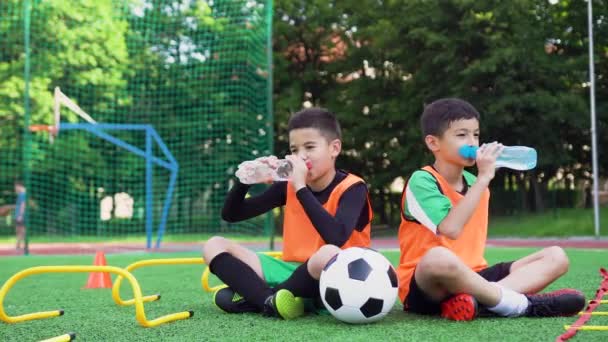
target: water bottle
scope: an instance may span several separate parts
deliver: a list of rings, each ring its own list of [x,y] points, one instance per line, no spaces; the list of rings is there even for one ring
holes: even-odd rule
[[[278,159],[275,157],[264,157],[264,158],[243,162],[238,166],[238,170],[235,174],[243,184],[253,184],[265,182],[269,180],[278,181],[288,181],[293,171],[293,165],[289,160],[283,159]],[[308,161],[306,165],[309,170],[312,165]]]
[[[521,171],[529,170],[535,168],[537,163],[537,151],[533,148],[522,146],[505,146],[496,161],[496,168],[504,167]],[[472,159],[476,159],[477,146],[464,145],[459,149],[459,153],[463,158]]]
[[[278,181],[288,181],[293,171],[293,167],[292,163],[288,160],[284,159],[277,160],[276,168],[274,168],[273,176],[273,180]],[[306,164],[307,169],[311,169],[312,165],[310,161],[307,161]]]
[[[273,180],[280,181],[284,181],[288,180],[293,171],[293,166],[291,162],[285,159],[281,159],[277,161],[277,166],[275,170]]]

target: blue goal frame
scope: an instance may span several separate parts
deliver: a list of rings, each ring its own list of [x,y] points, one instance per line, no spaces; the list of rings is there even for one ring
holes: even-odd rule
[[[153,163],[170,171],[170,178],[165,198],[155,244],[155,248],[159,248],[166,228],[166,223],[170,207],[179,169],[179,165],[169,150],[152,125],[146,124],[124,124],[102,123],[62,123],[59,124],[59,132],[73,130],[83,130],[126,150],[145,159],[146,166],[145,185],[145,210],[146,220],[145,224],[147,239],[146,246],[149,250],[152,246],[153,211],[152,207],[153,195],[152,179],[153,175]],[[145,131],[145,151],[108,133],[107,131]],[[162,159],[154,156],[152,149],[154,141],[160,148],[167,160]]]

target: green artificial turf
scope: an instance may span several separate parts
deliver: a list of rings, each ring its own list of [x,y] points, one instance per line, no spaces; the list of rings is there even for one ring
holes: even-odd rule
[[[470,322],[453,322],[433,317],[424,317],[404,313],[399,305],[383,320],[375,324],[355,326],[342,323],[330,316],[312,315],[292,321],[282,321],[253,314],[231,315],[219,311],[211,302],[211,295],[202,291],[200,281],[202,265],[182,265],[143,268],[133,271],[145,294],[162,293],[161,301],[144,304],[149,320],[165,314],[186,310],[195,310],[192,318],[151,328],[143,328],[136,322],[133,307],[120,307],[113,303],[110,289],[82,290],[88,274],[54,274],[33,276],[18,282],[5,299],[4,308],[10,315],[64,308],[66,314],[62,317],[12,324],[0,323],[0,341],[34,341],[76,331],[78,341],[251,341],[266,340],[299,341],[335,340],[344,341],[532,341],[552,341],[563,332],[563,325],[573,322],[575,318],[519,319],[480,319]],[[608,265],[608,251],[570,249],[571,266],[569,273],[549,288],[572,287],[582,289],[588,297],[594,294],[601,279],[598,272],[599,267]],[[0,282],[4,283],[14,273],[28,267],[42,265],[91,265],[93,256],[22,256],[0,258]],[[149,258],[198,257],[196,253],[164,254],[142,254],[116,254],[107,256],[108,264],[123,267],[135,261]],[[510,248],[491,248],[486,252],[489,263],[519,258],[534,251],[530,249]],[[608,341],[608,332],[580,332],[573,341]],[[590,324],[608,325],[608,317],[592,317]],[[123,299],[132,295],[128,282],[123,282]],[[398,260],[398,252],[386,252],[387,257],[395,264]]]

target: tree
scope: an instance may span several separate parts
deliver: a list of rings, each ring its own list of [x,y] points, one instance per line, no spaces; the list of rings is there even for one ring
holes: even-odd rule
[[[498,140],[508,145],[522,144],[535,147],[539,152],[539,167],[522,178],[501,172],[492,186],[498,194],[504,187],[517,188],[521,193],[519,204],[501,201],[512,208],[543,208],[548,184],[558,173],[590,170],[587,161],[588,147],[586,94],[580,89],[587,69],[584,62],[582,19],[587,8],[580,3],[563,2],[558,5],[527,0],[478,2],[467,0],[444,1],[343,1],[338,4],[310,4],[317,12],[289,1],[277,3],[283,12],[276,11],[275,60],[278,66],[277,97],[278,108],[296,107],[306,100],[306,93],[315,94],[311,102],[329,107],[338,112],[345,131],[343,165],[363,175],[370,184],[377,214],[398,198],[387,196],[389,186],[396,177],[404,177],[431,158],[420,142],[419,118],[425,105],[438,98],[454,96],[466,98],[480,110],[482,117],[482,141]],[[333,46],[319,38],[318,32],[328,32],[324,36],[339,35],[347,46],[342,57],[322,65],[285,58],[288,47],[300,44],[309,48],[305,51],[322,51]],[[565,53],[548,53],[546,44],[567,35],[574,44]],[[520,183],[515,186],[504,182],[512,179]]]
[[[125,39],[127,28],[126,21],[117,19],[111,2],[95,2],[84,0],[68,2],[51,0],[42,2],[34,2],[31,11],[30,54],[31,76],[29,80],[31,105],[30,123],[53,124],[53,87],[60,86],[85,108],[102,113],[99,118],[112,106],[116,94],[127,85],[124,78],[128,63]],[[23,1],[11,0],[4,4],[10,13],[0,26],[0,41],[3,47],[0,57],[0,120],[4,126],[0,141],[0,149],[8,162],[8,167],[3,170],[3,183],[7,183],[17,175],[21,176],[24,168],[22,157],[24,122],[23,90],[26,82],[24,71],[26,60],[23,26]],[[64,150],[56,154],[52,160],[48,143],[35,139],[31,146],[32,187],[28,191],[32,198],[59,191],[71,192],[73,188],[96,177],[94,168],[77,170],[72,178],[61,182],[60,187],[48,188],[61,176],[55,172],[62,165],[60,160],[75,157]],[[69,201],[68,196],[60,196],[51,201],[38,201],[40,216],[33,216],[31,220],[39,220],[39,226],[53,225],[52,219]],[[71,143],[85,149],[78,159],[85,165],[96,165],[99,153],[91,153],[90,141],[79,137]],[[67,113],[62,120],[76,120],[74,116]],[[79,168],[75,162],[72,167]]]

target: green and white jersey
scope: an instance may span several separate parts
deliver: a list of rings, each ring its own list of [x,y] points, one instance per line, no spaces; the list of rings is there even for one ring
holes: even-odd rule
[[[407,183],[405,191],[405,205],[402,209],[406,219],[418,222],[426,227],[436,234],[438,226],[448,214],[452,206],[450,199],[444,195],[435,177],[430,173],[424,170],[418,170],[413,173]],[[466,193],[467,189],[475,183],[476,177],[470,173],[464,170],[463,177],[467,185],[462,193]]]

